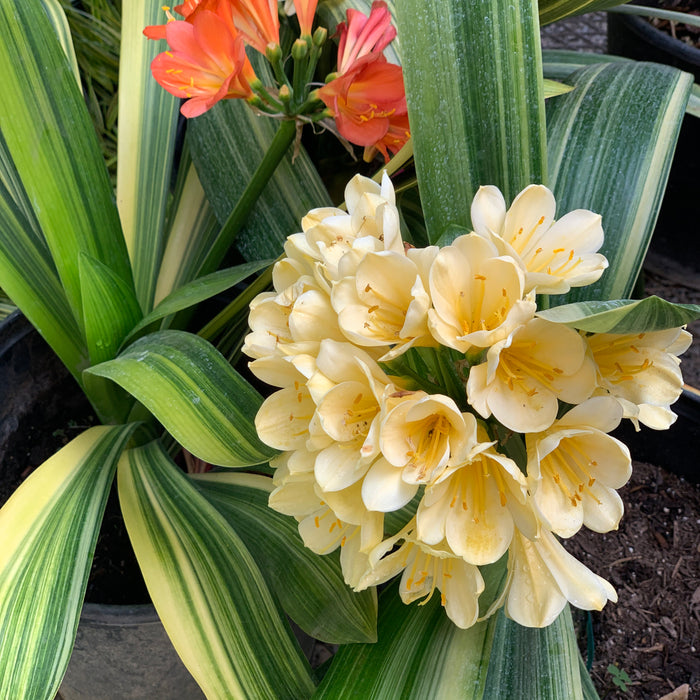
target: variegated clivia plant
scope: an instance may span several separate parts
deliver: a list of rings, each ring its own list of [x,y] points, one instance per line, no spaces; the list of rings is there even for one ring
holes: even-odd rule
[[[390,9],[399,31],[348,15],[346,25],[366,28],[362,45],[387,54],[376,60],[349,55],[342,31],[336,71],[318,91],[311,78],[332,33],[350,8],[372,18],[368,2],[347,2],[295,2],[297,16],[276,39],[277,2],[248,2],[269,12],[259,41],[220,13],[225,2],[187,0],[167,25],[159,2],[123,0],[116,200],[81,92],[70,36],[58,0],[0,1],[0,285],[59,355],[87,396],[102,425],[85,431],[35,471],[0,511],[0,698],[53,698],[68,664],[106,498],[116,477],[124,520],[152,599],[176,650],[209,698],[596,697],[580,660],[566,602],[581,603],[575,586],[551,566],[545,587],[524,566],[558,552],[556,538],[596,522],[588,501],[615,502],[614,490],[627,473],[627,456],[604,433],[621,415],[662,428],[680,386],[673,359],[698,308],[630,298],[661,202],[677,134],[691,97],[692,78],[670,67],[540,51],[539,24],[615,3],[583,0],[402,0]],[[333,208],[324,183],[296,136],[317,123],[373,154],[384,154],[398,186],[353,179],[344,212]],[[612,477],[596,463],[588,475],[603,483],[565,508],[552,508],[551,447],[585,432],[614,467]],[[509,511],[494,529],[501,539],[476,547],[474,522],[446,523],[450,490],[474,487],[458,468],[467,458],[504,484],[479,504],[508,501]],[[662,398],[616,391],[626,375],[612,335],[654,337],[644,352],[669,369]],[[350,77],[365,68],[389,84],[403,67],[406,97],[387,91],[373,113],[387,124],[365,142],[366,126],[349,111]],[[285,614],[313,637],[342,646],[320,683],[291,635]],[[248,331],[245,317],[252,300],[251,333],[244,343],[258,375],[282,391],[265,400],[233,367]],[[554,357],[541,357],[537,385],[511,372],[539,336],[551,339]],[[327,556],[318,555],[343,539],[318,537],[316,519],[329,512],[354,542]],[[240,290],[223,313],[203,320],[193,310],[198,303],[234,287]],[[494,447],[509,430],[535,434],[526,455]],[[406,607],[392,585],[377,597],[375,585],[405,570],[400,592],[407,602],[439,588],[443,595]],[[183,450],[216,469],[203,475],[185,474],[172,458]],[[598,608],[615,594],[602,579],[580,571],[596,594],[582,602]],[[181,79],[196,57],[217,89]],[[186,142],[178,143],[178,97],[188,98]],[[522,514],[530,493],[547,529]],[[528,606],[518,598],[545,592],[552,605]],[[501,423],[504,433],[482,436],[484,418]],[[517,385],[526,409],[500,400]],[[538,248],[521,243],[522,220]],[[369,416],[382,418],[374,447]],[[564,235],[564,251],[546,237],[553,231]],[[203,36],[216,45],[209,53],[194,46]],[[392,378],[421,380],[409,387]]]

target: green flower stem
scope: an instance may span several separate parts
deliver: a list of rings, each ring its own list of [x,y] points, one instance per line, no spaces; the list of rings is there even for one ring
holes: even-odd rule
[[[296,122],[292,120],[284,120],[281,124],[260,164],[256,170],[233,210],[224,224],[200,271],[200,276],[213,272],[218,266],[244,224],[262,192],[290,147],[296,138]]]

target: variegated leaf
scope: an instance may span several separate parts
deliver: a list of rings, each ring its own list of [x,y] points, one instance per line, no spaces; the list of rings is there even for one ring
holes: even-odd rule
[[[143,447],[126,452],[119,465],[118,481],[120,500],[128,532],[153,602],[173,645],[191,674],[209,698],[229,698],[257,700],[261,698],[299,700],[311,696],[313,689],[308,667],[276,605],[251,554],[220,513],[200,494],[172,461],[159,443],[151,443]]]
[[[118,458],[134,426],[94,427],[77,437],[33,472],[0,511],[0,698],[54,699],[70,656],[99,528]]]

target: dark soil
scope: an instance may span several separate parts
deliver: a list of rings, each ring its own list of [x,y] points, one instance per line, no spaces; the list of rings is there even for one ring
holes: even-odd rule
[[[700,691],[700,488],[656,466],[635,462],[631,480],[620,492],[625,504],[625,514],[617,531],[601,535],[584,529],[564,544],[569,551],[615,586],[619,599],[617,604],[610,603],[599,613],[593,613],[593,635],[596,653],[591,674],[601,698],[659,698],[687,683],[691,691]],[[630,676],[625,690],[615,684],[615,676],[608,669],[611,664]],[[582,629],[581,638],[585,638],[585,613],[576,616]],[[586,659],[586,645],[583,639],[583,654]]]

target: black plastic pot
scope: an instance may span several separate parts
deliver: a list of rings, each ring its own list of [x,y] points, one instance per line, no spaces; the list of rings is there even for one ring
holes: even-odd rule
[[[124,606],[86,603],[83,608],[72,657],[58,697],[64,700],[197,700],[204,696],[176,654],[152,605]],[[25,460],[10,458],[20,432],[35,424],[45,425],[48,432],[74,410],[84,413],[90,409],[73,379],[45,342],[21,314],[15,313],[0,324],[0,386],[4,392],[0,405],[0,506],[20,483],[27,461],[35,466],[45,458],[28,453]]]
[[[700,248],[696,242],[697,228],[698,194],[700,190],[700,119],[687,114],[683,122],[664,198],[651,246],[658,253],[676,260],[685,266],[700,271]],[[690,46],[655,27],[643,18],[631,15],[608,13],[608,52],[641,61],[648,61],[669,65],[693,74],[696,82],[700,81],[700,49]],[[640,4],[659,6],[663,3],[644,2]]]

